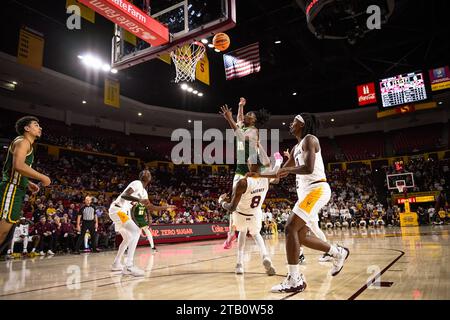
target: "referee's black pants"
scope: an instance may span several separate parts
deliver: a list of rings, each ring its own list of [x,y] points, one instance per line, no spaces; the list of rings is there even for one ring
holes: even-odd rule
[[[95,235],[96,235],[95,228],[95,224],[94,220],[90,221],[87,221],[83,220],[81,228],[81,232],[78,238],[75,248],[75,252],[79,251],[80,247],[84,240],[87,229],[89,231],[91,239],[92,250],[95,251],[97,250],[96,246]]]

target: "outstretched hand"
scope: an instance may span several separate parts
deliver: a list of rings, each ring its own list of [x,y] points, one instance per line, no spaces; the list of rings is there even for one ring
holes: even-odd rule
[[[220,204],[228,198],[228,195],[229,194],[225,193],[221,195],[218,200],[219,204]]]
[[[230,108],[225,104],[225,105],[221,107],[221,112],[219,112],[225,119],[229,119],[232,118],[232,109]]]
[[[289,175],[289,168],[280,168],[277,173],[277,177],[279,178],[283,178]]]
[[[246,99],[242,97],[241,96],[239,103],[239,107],[244,107],[246,104]]]
[[[287,149],[283,152],[283,153],[285,157],[290,158],[290,152],[289,148]]]

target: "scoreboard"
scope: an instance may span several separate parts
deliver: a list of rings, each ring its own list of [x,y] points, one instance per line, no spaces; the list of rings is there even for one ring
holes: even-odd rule
[[[422,102],[429,99],[429,94],[428,94],[425,80],[424,73],[419,71],[420,72],[413,72],[399,75],[379,80],[379,85],[382,107],[387,108],[413,103]]]

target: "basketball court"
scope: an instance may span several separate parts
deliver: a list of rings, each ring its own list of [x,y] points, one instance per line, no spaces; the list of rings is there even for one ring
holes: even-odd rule
[[[450,226],[436,226],[404,229],[395,228],[331,231],[325,233],[330,240],[344,245],[350,249],[351,254],[341,274],[335,277],[329,276],[330,262],[318,262],[319,254],[305,248],[306,262],[300,267],[309,285],[305,292],[294,294],[276,294],[270,292],[270,288],[285,277],[284,236],[271,236],[265,240],[278,274],[270,277],[265,274],[253,241],[249,239],[248,244],[250,254],[245,257],[246,262],[245,275],[234,275],[235,250],[223,250],[222,241],[194,242],[159,246],[159,253],[152,254],[148,247],[140,247],[136,253],[137,265],[146,271],[145,278],[134,278],[109,271],[115,251],[93,254],[59,256],[0,262],[0,299],[69,299],[82,300],[111,299],[202,300],[325,300],[407,300],[450,299],[449,262]]]

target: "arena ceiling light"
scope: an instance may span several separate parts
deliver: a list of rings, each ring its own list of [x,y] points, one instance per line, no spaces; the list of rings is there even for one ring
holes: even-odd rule
[[[297,92],[293,92],[292,95],[295,96],[297,95]]]
[[[88,102],[86,100],[82,100],[82,104],[86,104]]]
[[[203,93],[198,91],[198,90],[191,87],[187,84],[186,83],[182,83],[180,86],[183,91],[186,91],[193,94],[198,96],[201,97],[203,96]]]
[[[139,111],[138,116],[142,116],[142,113],[140,112]]]
[[[218,53],[222,52],[218,49],[216,48],[215,48],[214,51]]]
[[[277,44],[281,44],[281,42],[282,41],[278,40],[273,43]]]
[[[108,63],[103,62],[100,58],[90,54],[86,54],[84,55],[79,55],[77,56],[80,61],[88,68],[96,70],[101,70],[104,72],[110,72],[114,74],[118,73],[117,69],[113,69]]]
[[[208,42],[208,39],[203,39],[200,41],[204,44],[208,44],[209,40]]]
[[[334,122],[336,120],[333,118],[332,117],[331,122]]]
[[[208,44],[209,49],[210,48],[214,48],[214,45],[210,43],[211,44]]]
[[[14,85],[17,85],[19,83],[15,81],[12,81],[13,86]],[[440,104],[442,104],[441,102]]]

